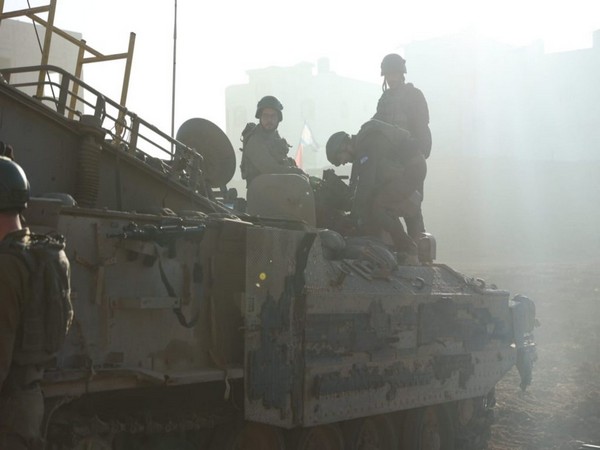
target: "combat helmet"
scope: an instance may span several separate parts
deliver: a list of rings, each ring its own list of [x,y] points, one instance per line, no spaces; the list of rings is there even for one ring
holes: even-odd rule
[[[283,106],[279,100],[273,96],[269,95],[263,97],[257,104],[257,108],[255,118],[259,119],[263,109],[266,108],[270,108],[276,110],[278,114],[279,120],[281,122],[283,118],[282,114]]]
[[[381,77],[389,73],[399,72],[406,74],[406,61],[398,54],[393,53],[385,56],[381,63]]]
[[[329,162],[335,166],[339,166],[340,164],[338,161],[337,156],[340,150],[343,143],[349,140],[349,134],[343,131],[339,131],[331,135],[327,142],[326,147],[326,155]]]
[[[0,155],[0,211],[13,210],[20,211],[27,207],[27,203],[30,195],[30,186],[26,176],[22,168],[10,159]]]

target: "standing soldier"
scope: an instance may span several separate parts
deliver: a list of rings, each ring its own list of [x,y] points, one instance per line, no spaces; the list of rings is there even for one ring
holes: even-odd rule
[[[430,156],[432,141],[431,132],[429,126],[429,112],[427,103],[423,93],[412,84],[405,82],[406,62],[399,54],[387,54],[381,62],[381,74],[384,78],[382,87],[383,93],[378,102],[377,111],[373,118],[395,125],[408,131],[417,144],[419,150],[426,159]],[[416,215],[406,218],[407,230],[409,234],[414,240],[418,240],[425,229],[422,213],[420,209]],[[424,187],[422,183],[417,190],[423,195]]]
[[[45,366],[54,359],[70,325],[72,314],[70,299],[69,264],[64,252],[64,243],[49,236],[35,235],[22,226],[20,214],[27,206],[29,198],[29,183],[21,167],[8,158],[0,155],[0,449],[15,450],[39,448],[43,446],[41,430],[44,413],[44,402],[40,386]]]
[[[352,136],[343,131],[333,134],[329,139],[326,146],[327,158],[335,166],[352,163],[352,178],[353,201],[351,214],[357,221],[358,228],[370,235],[380,237],[382,230],[390,234],[396,251],[404,255],[403,263],[409,265],[418,264],[417,246],[404,229],[399,217],[404,217],[406,221],[420,211],[421,195],[418,189],[422,184],[427,170],[425,159],[418,149],[417,145],[406,130],[378,120],[370,120],[364,124],[356,135]]]
[[[260,120],[258,125],[248,124],[242,135],[243,145],[241,167],[242,178],[246,180],[248,188],[254,178],[262,174],[305,174],[302,170],[296,166],[295,160],[287,156],[290,147],[286,140],[280,136],[277,130],[279,124],[283,118],[282,112],[283,106],[275,96],[265,96],[258,102],[255,117]]]

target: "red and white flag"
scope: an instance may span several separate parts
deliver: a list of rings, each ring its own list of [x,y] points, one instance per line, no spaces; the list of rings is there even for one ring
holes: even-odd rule
[[[303,168],[303,157],[304,147],[311,146],[318,148],[318,144],[316,142],[313,137],[312,132],[307,123],[305,122],[302,130],[299,144],[296,151],[295,160],[296,164],[299,168]]]

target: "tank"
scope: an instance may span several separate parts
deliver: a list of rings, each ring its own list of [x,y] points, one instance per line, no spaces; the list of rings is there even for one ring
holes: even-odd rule
[[[335,198],[342,182],[329,172],[316,185],[297,175],[266,176],[248,191],[247,208],[227,186],[235,169],[235,151],[224,133],[213,123],[196,117],[181,125],[175,140],[59,67],[40,66],[0,70],[0,139],[14,147],[17,161],[28,173],[34,197],[26,211],[27,224],[36,232],[57,231],[65,236],[72,270],[72,295],[75,317],[63,348],[46,372],[43,384],[46,407],[44,431],[47,449],[333,449],[483,449],[489,436],[496,383],[516,365],[524,388],[530,383],[535,351],[533,337],[535,310],[533,302],[435,262],[435,241],[429,236],[421,241],[421,265],[404,266],[385,244],[370,238],[348,238],[323,226],[323,198]],[[39,72],[53,72],[56,95],[49,99],[29,95],[26,88],[40,82]],[[76,84],[77,100],[70,102]]]

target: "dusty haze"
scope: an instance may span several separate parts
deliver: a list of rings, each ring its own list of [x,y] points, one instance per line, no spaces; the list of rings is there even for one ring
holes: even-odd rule
[[[425,188],[424,212],[427,229],[436,236],[438,243],[438,260],[450,263],[498,263],[513,264],[552,262],[585,262],[600,258],[600,161],[533,161],[502,158],[438,158],[431,156]]]

